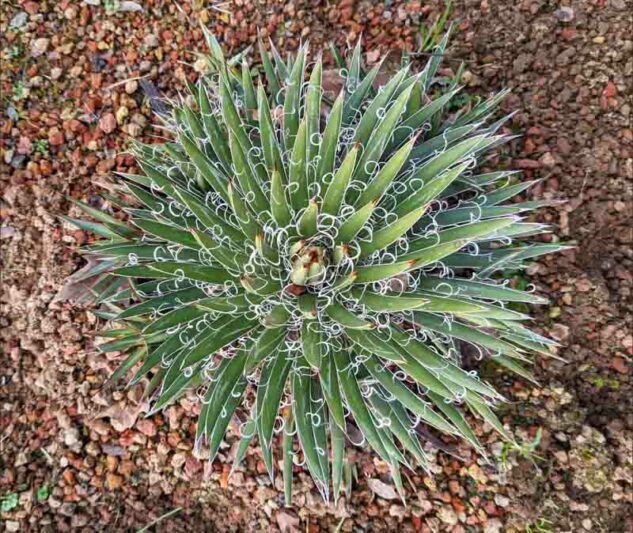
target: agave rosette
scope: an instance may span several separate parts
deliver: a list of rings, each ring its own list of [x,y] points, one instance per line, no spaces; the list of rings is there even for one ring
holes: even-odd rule
[[[79,205],[100,222],[72,221],[104,238],[85,250],[99,259],[95,269],[109,273],[94,289],[106,307],[100,315],[120,325],[102,333],[111,339],[99,348],[130,351],[114,380],[135,369],[131,385],[148,376],[147,393],[156,412],[193,389],[202,399],[196,440],[215,458],[232,417],[238,414],[242,441],[235,461],[239,463],[255,434],[271,477],[275,467],[273,440],[282,432],[281,455],[288,497],[293,463],[302,461],[324,497],[339,496],[347,440],[358,434],[390,467],[400,491],[399,465],[428,464],[421,433],[462,437],[483,451],[464,414],[466,409],[511,439],[491,408],[502,396],[461,361],[463,345],[524,378],[531,379],[529,352],[550,354],[551,341],[524,328],[518,305],[544,302],[537,295],[510,287],[500,273],[521,268],[528,259],[560,249],[561,245],[529,243],[526,239],[547,229],[522,217],[540,202],[506,203],[531,185],[510,171],[477,172],[479,160],[509,138],[500,131],[505,119],[490,121],[505,92],[460,106],[457,79],[441,80],[436,76],[446,38],[419,74],[406,64],[379,88],[376,81],[380,66],[364,69],[359,44],[347,60],[335,53],[344,87],[332,102],[322,90],[323,66],[320,58],[310,63],[306,46],[286,60],[261,46],[261,76],[238,58],[226,59],[213,35],[208,34],[210,71],[162,118],[173,139],[163,144],[135,144],[134,151],[144,175],[120,174],[125,200],[108,197],[129,215],[126,222],[83,204]]]

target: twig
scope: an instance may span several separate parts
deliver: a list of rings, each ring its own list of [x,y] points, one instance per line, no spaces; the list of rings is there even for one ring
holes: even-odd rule
[[[139,80],[146,78],[150,75],[148,74],[145,75],[127,78],[114,83],[105,88],[105,91],[108,91],[117,86],[127,83],[128,81],[132,81]]]
[[[408,54],[412,57],[420,56],[431,57],[442,57],[446,61],[456,61],[466,63],[476,63],[475,60],[464,59],[456,57],[451,57],[451,55],[445,53],[425,52],[411,52]]]
[[[182,507],[177,507],[173,509],[162,515],[142,528],[136,531],[139,533],[143,533],[153,526],[157,524],[163,520],[176,514],[182,510]]]

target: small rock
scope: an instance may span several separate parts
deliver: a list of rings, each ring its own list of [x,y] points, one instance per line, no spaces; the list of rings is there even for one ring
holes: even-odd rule
[[[136,80],[130,80],[126,82],[124,87],[127,94],[132,94],[137,90],[138,86],[138,81]]]
[[[548,167],[552,167],[556,165],[556,161],[550,152],[546,152],[540,157],[540,162],[543,166]]]
[[[107,113],[101,117],[99,121],[99,127],[103,132],[107,134],[112,133],[116,129],[117,125],[117,121],[115,116],[111,113]]]
[[[101,445],[102,452],[108,455],[118,457],[126,455],[126,451],[123,447],[116,445],[106,443]]]
[[[20,523],[16,521],[9,520],[5,522],[5,531],[10,532],[12,533],[17,532],[20,530]]]
[[[55,67],[51,69],[51,73],[50,76],[52,80],[58,80],[61,76],[63,72],[63,70],[62,69],[58,67]]]
[[[484,526],[484,533],[501,533],[503,530],[503,525],[501,521],[499,519],[495,518],[496,519],[489,520]]]
[[[22,11],[20,12],[19,12],[12,18],[10,22],[10,26],[12,29],[16,29],[22,27],[28,20],[28,15],[26,12]]]
[[[290,514],[286,512],[279,512],[276,516],[276,520],[279,527],[281,533],[299,533],[300,519]]]
[[[75,446],[79,441],[79,432],[77,428],[72,427],[64,431],[64,443],[67,447],[71,448]]]
[[[437,518],[442,522],[449,525],[456,525],[458,522],[458,516],[454,509],[450,507],[446,506],[442,506],[439,510],[437,514]]]
[[[528,159],[520,159],[515,161],[517,167],[523,169],[536,169],[540,168],[541,165],[539,161]]]
[[[497,506],[504,508],[507,507],[510,503],[510,499],[507,497],[500,494],[496,494],[494,498],[494,502],[495,502]]]
[[[187,455],[186,453],[177,453],[172,457],[171,464],[174,469],[177,469],[181,467],[185,464]]]
[[[79,528],[83,527],[87,525],[89,519],[87,515],[80,513],[75,513],[71,518],[71,526],[74,530],[74,528]]]
[[[560,341],[564,341],[569,337],[569,333],[570,329],[568,326],[561,324],[555,324],[550,330],[550,335],[556,340]]]
[[[28,136],[20,136],[16,148],[18,154],[25,155],[29,155],[32,151],[32,143]]]
[[[158,37],[154,34],[150,34],[146,35],[143,41],[144,45],[148,48],[154,48],[158,46],[159,42]]]
[[[48,141],[51,146],[59,146],[65,143],[65,139],[63,134],[58,128],[54,127],[49,132],[48,137]]]
[[[573,8],[564,6],[553,12],[555,17],[562,22],[571,22],[574,18],[574,12]]]
[[[59,509],[59,513],[67,517],[72,517],[74,514],[76,510],[76,504],[71,502],[64,502]]]
[[[156,435],[157,431],[154,422],[150,419],[143,419],[137,422],[136,427],[140,432],[148,437],[152,437]]]
[[[615,370],[621,374],[627,374],[628,372],[628,368],[626,362],[623,357],[615,356],[612,360],[611,366]]]
[[[143,7],[136,2],[132,1],[121,1],[119,5],[118,11],[123,12],[143,12]]]
[[[398,498],[398,495],[394,487],[383,482],[378,479],[372,479],[374,478],[368,480],[369,489],[381,498],[389,500]]]
[[[581,278],[583,279],[578,280],[575,285],[577,290],[580,292],[585,293],[590,291],[592,287],[592,286],[591,282],[587,279],[585,278]]]
[[[38,57],[44,54],[48,49],[49,44],[50,40],[47,38],[42,37],[34,40],[31,49],[31,57]]]
[[[106,479],[108,486],[111,490],[116,490],[121,488],[123,484],[123,477],[112,473],[107,473],[106,475]]]

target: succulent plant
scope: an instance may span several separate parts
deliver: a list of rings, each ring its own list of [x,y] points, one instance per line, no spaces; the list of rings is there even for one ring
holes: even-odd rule
[[[239,425],[241,439],[235,462],[240,463],[252,438],[256,435],[270,476],[275,470],[273,443],[279,435],[287,499],[290,495],[293,463],[305,465],[324,498],[338,497],[344,473],[346,443],[366,442],[390,467],[395,484],[401,492],[400,465],[428,467],[427,444],[443,442],[437,436],[462,438],[485,453],[466,417],[467,412],[486,421],[507,439],[512,438],[492,410],[504,398],[471,367],[477,358],[490,361],[531,381],[529,352],[550,355],[552,342],[522,326],[524,305],[545,302],[540,296],[511,287],[505,273],[522,268],[528,259],[563,248],[559,244],[529,243],[528,237],[547,231],[544,225],[524,221],[524,215],[545,202],[507,202],[533,184],[511,171],[477,171],[489,153],[512,137],[500,132],[508,117],[490,121],[506,91],[485,100],[462,99],[459,77],[438,78],[438,68],[448,37],[441,41],[425,67],[417,74],[405,56],[402,67],[382,85],[377,82],[380,65],[365,69],[359,43],[347,59],[334,51],[342,89],[331,99],[323,88],[325,74],[321,57],[309,63],[307,45],[284,60],[276,50],[261,48],[261,70],[249,68],[244,55],[226,59],[213,35],[206,33],[210,49],[206,73],[160,117],[167,142],[132,146],[143,174],[119,174],[118,194],[105,196],[128,217],[117,217],[80,202],[80,207],[99,222],[67,219],[103,238],[84,248],[93,261],[90,273],[107,273],[93,288],[102,307],[98,314],[112,322],[100,350],[128,352],[113,381],[134,370],[130,385],[145,380],[154,413],[194,390],[201,400],[196,445],[215,458],[233,416]]]

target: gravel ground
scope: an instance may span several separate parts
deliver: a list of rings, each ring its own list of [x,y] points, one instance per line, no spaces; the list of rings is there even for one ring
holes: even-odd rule
[[[308,37],[316,49],[332,38],[340,45],[363,34],[370,61],[383,52],[404,47],[415,51],[417,26],[439,11],[436,3],[388,1],[293,2],[238,0],[224,4],[196,0],[127,2],[115,0],[7,1],[0,14],[2,113],[2,198],[0,203],[2,259],[0,407],[0,527],[7,531],[136,531],[170,511],[154,531],[285,532],[341,532],[620,532],[632,530],[630,377],[633,342],[631,331],[633,130],[631,125],[633,60],[631,0],[544,1],[455,1],[455,34],[445,67],[455,68],[464,59],[469,89],[483,95],[507,85],[514,90],[504,105],[518,110],[511,127],[524,135],[499,156],[499,165],[523,169],[527,178],[543,178],[530,195],[567,200],[560,207],[542,212],[540,218],[554,224],[560,239],[578,244],[575,250],[543,259],[529,268],[530,279],[552,304],[535,312],[537,328],[560,340],[567,365],[550,360],[537,363],[541,388],[492,376],[513,401],[502,414],[520,442],[538,444],[531,459],[516,451],[508,452],[487,426],[477,430],[499,464],[486,466],[466,448],[457,448],[464,461],[436,453],[433,478],[420,471],[406,474],[407,506],[394,497],[385,465],[360,449],[351,453],[357,476],[351,495],[335,507],[323,505],[305,473],[297,468],[295,507],[284,509],[278,488],[270,485],[258,450],[251,450],[240,470],[228,476],[236,437],[229,435],[219,460],[212,465],[191,455],[197,405],[184,399],[161,415],[145,418],[139,391],[104,388],[103,382],[117,364],[94,350],[93,337],[99,325],[89,308],[71,304],[58,296],[65,279],[84,265],[75,251],[89,236],[59,222],[58,214],[78,215],[65,196],[99,202],[99,184],[113,171],[130,171],[135,162],[123,152],[131,137],[150,139],[156,135],[143,89],[150,82],[162,95],[175,95],[187,77],[196,79],[194,50],[203,50],[200,21],[210,26],[232,52],[254,42],[258,30],[289,50]]]

